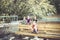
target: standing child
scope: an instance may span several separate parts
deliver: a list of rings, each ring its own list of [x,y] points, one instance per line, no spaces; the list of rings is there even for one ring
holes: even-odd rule
[[[35,16],[33,20],[34,21],[38,22],[37,21],[37,17]]]
[[[24,15],[23,20],[23,24],[26,24],[26,17]]]
[[[27,19],[27,24],[30,24],[31,19],[30,18],[28,15],[27,17],[26,21]]]

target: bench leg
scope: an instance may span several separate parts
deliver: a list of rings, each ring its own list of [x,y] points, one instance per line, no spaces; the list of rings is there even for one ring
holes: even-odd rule
[[[44,40],[47,40],[45,37]]]

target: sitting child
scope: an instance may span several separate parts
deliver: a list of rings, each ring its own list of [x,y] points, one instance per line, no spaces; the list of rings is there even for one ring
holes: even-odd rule
[[[32,28],[32,32],[34,33],[38,33],[37,25],[35,21],[33,21]]]

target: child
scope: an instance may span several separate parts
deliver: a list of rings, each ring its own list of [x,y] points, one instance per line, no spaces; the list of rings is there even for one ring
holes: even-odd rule
[[[35,21],[33,21],[32,28],[33,33],[38,33],[37,25]]]
[[[31,20],[29,16],[28,16],[26,20],[27,20],[27,24],[30,24],[30,20]]]
[[[26,24],[26,17],[24,17],[23,20],[23,24]]]
[[[38,22],[37,21],[36,15],[33,20],[34,21]]]

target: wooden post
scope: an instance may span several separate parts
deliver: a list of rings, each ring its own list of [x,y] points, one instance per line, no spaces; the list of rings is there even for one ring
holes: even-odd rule
[[[45,37],[44,40],[47,40]]]

